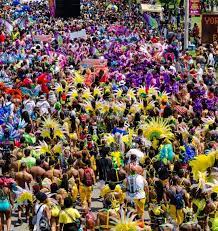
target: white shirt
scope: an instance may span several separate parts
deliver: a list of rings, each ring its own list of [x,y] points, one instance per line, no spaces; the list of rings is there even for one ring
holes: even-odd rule
[[[35,213],[37,216],[36,225],[34,227],[34,231],[40,231],[39,225],[41,217],[42,217],[44,209],[45,209],[46,205],[45,204],[41,205],[40,204],[36,204],[35,207]],[[38,208],[40,207],[40,209]],[[39,212],[38,210],[39,209]]]
[[[145,192],[144,190],[145,186],[146,186],[144,177],[140,175],[135,175],[136,179],[136,183],[137,191],[134,193],[127,192],[127,196],[130,200],[135,199],[144,199],[146,195],[145,196]],[[131,177],[135,177],[133,176],[128,176],[127,181],[127,188],[129,188],[129,182]]]
[[[5,108],[6,106],[8,108],[10,112],[10,116],[13,116],[14,115],[14,111],[15,107],[14,103],[10,102],[6,102],[5,104]]]
[[[50,109],[50,105],[47,100],[45,100],[37,102],[36,106],[40,109],[40,114],[41,116],[45,114],[48,114],[49,113],[48,109]]]
[[[212,53],[210,53],[208,57],[208,65],[214,66],[215,62],[214,57]]]
[[[30,114],[28,115],[31,115],[35,107],[35,102],[33,100],[27,99],[29,100],[25,100],[23,103],[24,107],[24,111],[26,111]]]
[[[197,71],[197,77],[198,81],[201,81],[202,79],[203,73],[203,69],[200,67]]]

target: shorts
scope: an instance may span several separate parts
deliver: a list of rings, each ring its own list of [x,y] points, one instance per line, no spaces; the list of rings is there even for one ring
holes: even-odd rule
[[[0,200],[0,212],[5,212],[9,210],[11,205],[10,204],[8,200],[9,199],[3,199],[5,200]]]

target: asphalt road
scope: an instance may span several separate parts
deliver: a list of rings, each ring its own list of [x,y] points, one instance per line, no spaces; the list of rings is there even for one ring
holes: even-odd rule
[[[96,213],[97,211],[103,207],[102,202],[99,196],[100,194],[100,184],[97,184],[94,188],[92,196],[92,203],[91,208],[92,206],[92,211]],[[28,226],[24,221],[23,224],[20,226],[16,226],[17,217],[15,213],[12,218],[12,231],[29,231]],[[145,218],[148,219],[149,219],[149,216],[147,212],[145,212]],[[76,208],[79,210],[82,208],[78,206]],[[25,217],[22,218],[25,219]]]
[[[95,212],[102,208],[102,202],[101,202],[99,197],[100,193],[100,191],[97,185],[94,189],[92,197],[93,198],[92,203],[92,211]],[[24,222],[23,223],[21,226],[17,226],[16,224],[17,220],[17,214],[14,214],[12,217],[12,231],[28,231],[29,229],[28,230],[28,225]],[[76,207],[79,211],[80,209],[79,205],[78,207]],[[25,222],[25,218],[23,214],[23,222],[24,220]]]

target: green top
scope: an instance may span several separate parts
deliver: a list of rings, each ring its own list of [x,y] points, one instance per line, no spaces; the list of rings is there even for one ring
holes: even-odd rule
[[[35,158],[31,156],[27,157],[23,157],[21,160],[21,162],[26,163],[26,165],[29,169],[30,168],[36,165],[36,158]]]

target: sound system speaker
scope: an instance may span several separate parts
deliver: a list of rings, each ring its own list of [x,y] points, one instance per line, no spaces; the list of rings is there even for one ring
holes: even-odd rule
[[[57,17],[69,18],[70,17],[76,17],[80,16],[80,0],[54,0],[55,2],[55,12],[54,16]]]

